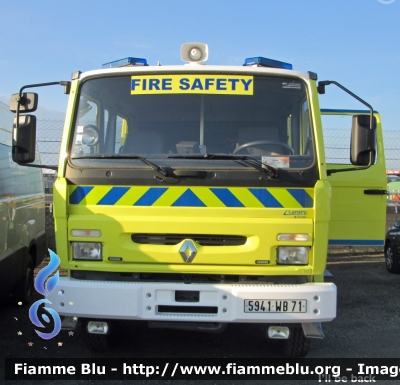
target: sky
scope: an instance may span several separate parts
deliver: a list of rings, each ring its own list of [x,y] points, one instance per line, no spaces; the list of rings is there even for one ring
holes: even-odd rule
[[[336,80],[369,103],[381,113],[384,130],[396,130],[400,129],[397,115],[400,105],[400,79],[398,75],[400,64],[400,0],[253,0],[249,1],[203,0],[115,0],[111,2],[102,0],[70,0],[66,1],[42,0],[30,1],[26,0],[12,1],[0,0],[0,101],[7,103],[11,94],[18,92],[22,85],[70,79],[72,72],[99,69],[103,63],[130,56],[146,58],[150,65],[184,64],[180,58],[180,45],[187,42],[203,42],[209,45],[209,64],[222,65],[242,65],[246,57],[262,56],[291,63],[296,70],[317,72],[319,80]],[[67,98],[59,85],[40,89],[38,119],[63,119]],[[322,108],[365,108],[331,84],[320,100]]]

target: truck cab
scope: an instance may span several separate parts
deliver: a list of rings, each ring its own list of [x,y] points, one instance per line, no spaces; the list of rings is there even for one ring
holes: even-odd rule
[[[61,260],[60,267],[68,270],[68,277],[61,278],[57,289],[48,296],[52,307],[63,316],[81,318],[92,348],[99,347],[99,340],[108,341],[114,320],[146,320],[153,327],[219,331],[232,322],[265,324],[267,337],[281,340],[282,349],[287,356],[305,356],[308,352],[311,338],[323,338],[321,323],[332,321],[336,316],[336,285],[324,281],[331,220],[337,208],[332,206],[332,199],[341,200],[331,186],[337,184],[345,196],[349,180],[357,187],[356,174],[384,171],[383,148],[375,146],[381,141],[380,126],[366,113],[354,115],[351,157],[352,167],[328,166],[326,162],[316,73],[294,71],[290,64],[260,57],[246,59],[243,66],[225,66],[203,65],[209,53],[207,46],[199,42],[182,45],[181,58],[188,63],[182,66],[148,66],[144,58],[128,58],[104,64],[103,69],[73,74],[54,195],[57,252]],[[336,225],[334,239],[352,239],[351,223],[341,235]],[[367,180],[361,189],[380,190],[381,184]],[[370,194],[380,208],[385,201],[381,193]],[[351,218],[343,207],[339,221]],[[356,235],[367,242],[371,232]],[[384,221],[381,234],[372,236],[384,239]]]

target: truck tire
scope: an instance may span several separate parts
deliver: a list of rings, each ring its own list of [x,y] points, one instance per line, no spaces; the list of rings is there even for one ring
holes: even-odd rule
[[[86,333],[85,338],[86,345],[88,346],[90,350],[95,351],[101,352],[101,351],[105,352],[110,350],[112,346],[110,334],[105,335],[95,334]]]
[[[21,304],[24,306],[30,304],[32,298],[34,287],[34,266],[32,258],[29,253],[29,260],[24,272],[24,276],[18,286],[15,290],[13,294],[13,301],[15,305]]]
[[[311,340],[305,337],[303,330],[301,326],[297,326],[290,329],[290,335],[288,339],[280,342],[282,343],[281,348],[283,354],[287,357],[304,357],[308,354],[310,347]]]
[[[385,248],[385,257],[386,267],[389,272],[394,274],[398,274],[400,273],[400,269],[398,257],[395,254],[392,245],[388,243]]]

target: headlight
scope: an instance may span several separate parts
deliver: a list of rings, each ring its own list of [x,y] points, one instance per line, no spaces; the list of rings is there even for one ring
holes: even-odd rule
[[[278,259],[277,264],[299,264],[301,265],[309,263],[308,262],[309,247],[278,247]]]
[[[73,249],[73,259],[78,260],[102,260],[102,243],[82,242],[70,242]]]

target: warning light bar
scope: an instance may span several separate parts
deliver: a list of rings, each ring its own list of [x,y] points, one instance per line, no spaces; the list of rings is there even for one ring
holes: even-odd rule
[[[275,68],[283,69],[292,70],[293,68],[292,64],[287,63],[275,60],[262,57],[254,57],[252,58],[246,58],[244,64],[244,66],[257,66]]]
[[[128,58],[121,59],[103,64],[101,68],[115,68],[119,67],[136,66],[148,66],[147,61],[147,60],[142,58],[126,57]]]

